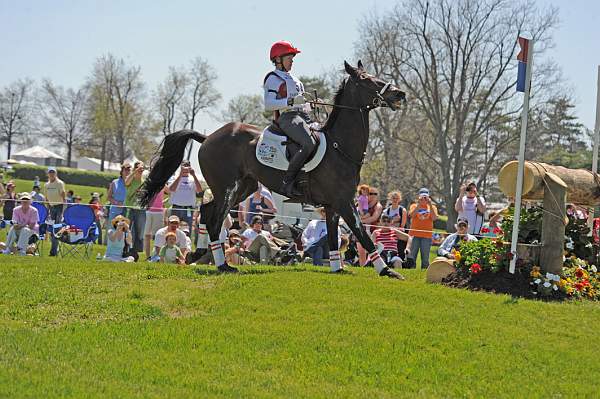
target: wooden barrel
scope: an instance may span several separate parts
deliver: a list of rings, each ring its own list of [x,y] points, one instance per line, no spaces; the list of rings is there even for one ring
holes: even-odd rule
[[[427,270],[426,281],[430,283],[441,283],[442,279],[448,276],[452,273],[456,271],[454,264],[455,260],[444,257],[437,257],[430,264]]]

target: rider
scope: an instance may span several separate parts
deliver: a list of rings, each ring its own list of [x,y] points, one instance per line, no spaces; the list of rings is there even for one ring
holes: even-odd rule
[[[300,81],[289,73],[292,67],[294,56],[301,51],[286,41],[278,41],[272,45],[270,52],[270,59],[275,66],[275,70],[267,74],[264,79],[264,102],[266,111],[273,111],[274,120],[282,131],[291,139],[300,145],[301,149],[293,156],[289,163],[288,169],[283,178],[282,192],[289,197],[301,194],[294,191],[294,183],[296,176],[315,147],[310,131],[311,120],[309,115],[310,107],[303,95],[304,87]]]

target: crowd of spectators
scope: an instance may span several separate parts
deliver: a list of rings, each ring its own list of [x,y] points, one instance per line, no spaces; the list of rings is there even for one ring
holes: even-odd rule
[[[148,209],[140,209],[137,205],[137,195],[144,181],[146,168],[143,162],[138,161],[132,164],[126,162],[121,165],[119,176],[109,184],[104,204],[100,193],[92,193],[87,203],[92,208],[98,231],[96,242],[107,246],[102,260],[125,262],[136,261],[142,252],[145,260],[181,264],[195,262],[212,262],[212,253],[199,243],[206,230],[200,224],[200,205],[211,198],[210,189],[201,183],[189,161],[184,161],[177,172],[150,202]],[[330,252],[324,208],[317,209],[318,218],[311,219],[296,237],[279,235],[281,223],[271,224],[278,211],[272,195],[267,188],[259,184],[258,189],[239,204],[232,217],[228,216],[223,225],[220,237],[228,264],[241,265],[253,262],[280,263],[287,256],[321,265],[328,260]],[[421,188],[413,201],[403,201],[402,193],[396,189],[388,193],[386,200],[381,200],[379,189],[363,184],[357,187],[356,206],[360,218],[377,247],[381,257],[392,267],[414,268],[420,255],[420,268],[427,268],[434,239],[434,223],[439,216],[439,212],[427,188]],[[83,198],[67,188],[54,167],[48,167],[46,182],[35,179],[31,192],[16,194],[13,180],[0,187],[0,202],[4,219],[11,222],[3,253],[26,254],[31,243],[31,237],[39,233],[38,212],[31,202],[43,203],[48,209],[47,225],[54,226],[61,223],[64,210],[72,204],[82,203]],[[475,183],[461,185],[454,208],[457,214],[456,232],[439,241],[438,255],[452,258],[454,249],[463,241],[497,234],[501,213],[491,212],[486,220],[486,201],[478,192]],[[362,266],[370,265],[366,250],[356,241],[342,219],[338,228],[338,249],[346,262]],[[50,256],[57,256],[59,242],[58,238],[50,228]],[[586,217],[580,209],[570,205],[566,211],[579,218]]]

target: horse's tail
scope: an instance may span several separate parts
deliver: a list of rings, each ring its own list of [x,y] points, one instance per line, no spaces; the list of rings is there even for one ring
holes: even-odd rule
[[[183,160],[185,149],[190,138],[202,143],[208,137],[191,129],[183,129],[166,136],[159,146],[152,162],[151,170],[139,192],[138,196],[139,204],[143,207],[147,207],[151,200],[159,191],[163,189],[165,184],[178,168]]]

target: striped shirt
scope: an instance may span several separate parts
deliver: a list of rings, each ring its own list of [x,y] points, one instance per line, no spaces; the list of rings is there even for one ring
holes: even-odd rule
[[[376,244],[383,243],[383,250],[390,250],[397,251],[397,242],[399,238],[395,231],[388,228],[380,228],[373,231],[374,240]]]

